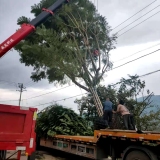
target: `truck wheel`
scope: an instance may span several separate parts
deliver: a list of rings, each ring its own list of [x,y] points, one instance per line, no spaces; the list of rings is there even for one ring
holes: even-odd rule
[[[33,152],[30,156],[29,155],[27,160],[35,160],[36,158],[36,152]]]
[[[0,150],[0,160],[5,160],[6,158],[6,152],[7,154],[6,150]]]
[[[150,159],[144,152],[140,151],[132,151],[129,153],[128,154],[125,159],[126,160],[150,160]]]
[[[41,149],[40,144],[40,137],[36,136],[36,150],[40,150]]]

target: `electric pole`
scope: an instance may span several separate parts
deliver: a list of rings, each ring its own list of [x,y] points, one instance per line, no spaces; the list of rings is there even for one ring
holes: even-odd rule
[[[27,88],[23,86],[23,83],[18,83],[18,88],[19,86],[20,90],[16,90],[20,92],[19,105],[20,107],[22,93],[22,92],[27,90],[23,90]]]

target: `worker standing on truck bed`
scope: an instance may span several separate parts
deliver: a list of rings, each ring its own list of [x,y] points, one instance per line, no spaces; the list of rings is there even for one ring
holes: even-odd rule
[[[117,111],[113,111],[113,113],[117,113],[118,112],[122,115],[124,124],[125,125],[125,129],[128,130],[133,130],[133,126],[131,124],[130,117],[130,113],[128,109],[124,106],[124,104],[123,100],[119,100],[119,103],[117,107]]]
[[[112,115],[113,111],[112,113],[113,109],[112,107],[113,105],[109,98],[107,97],[105,102],[103,104],[103,110],[104,114],[103,117],[106,122],[107,120],[108,128],[112,127],[111,126],[112,122]]]

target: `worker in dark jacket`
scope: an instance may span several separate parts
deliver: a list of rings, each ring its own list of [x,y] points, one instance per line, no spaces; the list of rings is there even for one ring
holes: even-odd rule
[[[106,100],[103,104],[103,109],[104,115],[103,116],[105,121],[106,119],[108,126],[109,129],[111,127],[112,121],[112,112],[113,108],[112,107],[113,105],[109,98],[106,98]]]

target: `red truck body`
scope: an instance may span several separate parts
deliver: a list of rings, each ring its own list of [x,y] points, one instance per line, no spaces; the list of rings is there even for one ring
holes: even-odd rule
[[[0,104],[0,150],[14,150],[21,151],[23,150],[27,152],[25,153],[29,155],[32,154],[35,150],[35,143],[36,139],[35,128],[36,115],[37,110],[36,108],[22,107],[17,106]]]

